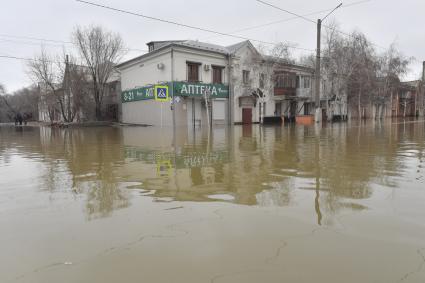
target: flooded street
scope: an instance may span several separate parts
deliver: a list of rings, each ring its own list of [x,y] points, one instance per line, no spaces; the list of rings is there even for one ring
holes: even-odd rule
[[[312,126],[241,126],[217,128],[210,132],[178,130],[176,134],[170,128],[138,127],[110,127],[67,129],[54,129],[46,127],[0,127],[0,282],[232,282],[425,282],[425,123],[421,121],[401,121],[332,124],[319,128]]]

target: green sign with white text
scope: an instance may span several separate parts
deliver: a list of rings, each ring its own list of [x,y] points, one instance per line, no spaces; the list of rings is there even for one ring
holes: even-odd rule
[[[200,97],[204,97],[205,91],[212,98],[228,98],[229,94],[229,90],[227,85],[221,84],[210,84],[196,83],[178,82],[174,82],[174,92],[176,96]]]
[[[229,89],[227,85],[221,84],[207,84],[199,83],[177,82],[173,82],[174,90],[174,95],[176,96],[199,97],[203,97],[205,93],[212,98],[228,98],[229,94]],[[155,99],[155,91],[154,93],[155,86],[147,86],[124,91],[122,92],[121,97],[123,103],[144,100],[151,99]],[[171,83],[164,84],[167,85],[171,88]]]
[[[143,87],[135,89],[124,91],[123,91],[121,95],[122,101],[123,103],[150,99],[154,99],[154,86],[146,86],[148,87]]]

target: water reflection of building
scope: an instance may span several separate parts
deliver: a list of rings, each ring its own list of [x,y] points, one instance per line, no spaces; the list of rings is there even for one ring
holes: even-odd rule
[[[271,148],[275,145],[273,136],[261,134],[262,128],[249,125],[248,127],[241,127],[214,129],[211,133],[196,131],[188,135],[180,135],[174,147],[172,133],[152,128],[137,132],[130,129],[123,129],[125,148],[126,164],[122,169],[122,174],[128,175],[128,181],[144,183],[142,188],[155,191],[154,196],[159,197],[171,197],[176,200],[201,201],[211,201],[210,195],[224,194],[232,196],[237,203],[253,205],[257,203],[256,194],[270,187],[266,182],[277,179],[282,182],[281,178],[274,177],[269,174],[273,167],[273,161]],[[172,170],[167,174],[159,174],[157,168],[161,168],[161,164],[171,164]]]
[[[107,216],[115,210],[126,207],[130,204],[132,193],[127,187],[152,191],[150,195],[159,200],[198,201],[214,201],[211,196],[221,195],[232,196],[225,199],[244,205],[285,206],[293,204],[299,195],[307,196],[319,222],[326,223],[332,221],[332,216],[345,209],[356,210],[367,209],[363,200],[371,197],[376,184],[395,188],[398,184],[398,177],[406,174],[405,155],[422,161],[424,152],[424,132],[423,123],[405,123],[388,125],[379,123],[362,125],[334,124],[323,128],[292,126],[275,127],[257,126],[216,128],[212,132],[192,131],[173,131],[169,129],[134,127],[110,128],[69,129],[33,128],[29,130],[17,131],[13,128],[5,130],[0,127],[0,161],[7,162],[10,148],[38,161],[43,167],[42,177],[44,181],[42,189],[53,193],[57,191],[83,195],[86,200],[85,210],[89,218]]]
[[[395,170],[399,165],[393,154],[397,149],[385,144],[397,138],[391,133],[392,129],[384,126],[384,133],[375,134],[379,129],[367,127],[351,127],[344,124],[318,129],[311,127],[264,127],[256,126],[225,128],[212,131],[209,136],[207,132],[180,133],[174,146],[172,132],[151,128],[141,131],[123,130],[125,148],[126,164],[122,169],[129,181],[143,182],[143,189],[154,190],[154,197],[170,197],[176,200],[186,201],[211,201],[209,195],[226,194],[233,196],[236,203],[252,205],[257,204],[289,205],[297,190],[311,191],[317,206],[324,213],[334,213],[341,209],[366,209],[357,200],[368,198],[373,194],[370,184],[389,170]],[[171,167],[167,174],[158,174],[157,168],[163,161]]]
[[[130,128],[124,128],[123,130],[126,165],[121,168],[123,174],[128,175],[128,180],[143,183],[143,189],[155,190],[155,197],[172,197],[178,200],[208,200],[208,192],[216,192],[215,188],[208,186],[220,184],[223,180],[223,165],[229,162],[229,152],[226,146],[227,128],[219,128],[211,132],[196,131],[189,133],[185,131],[177,132],[174,143],[173,131],[155,128],[146,128],[142,131],[134,131]]]

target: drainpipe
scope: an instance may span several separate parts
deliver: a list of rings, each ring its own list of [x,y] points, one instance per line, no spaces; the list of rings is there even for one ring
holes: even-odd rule
[[[174,98],[174,50],[172,46],[171,48],[171,84],[172,104],[172,109],[173,129],[173,138],[174,158],[173,162],[174,174],[174,179],[176,183],[177,191],[178,192],[179,191],[179,187],[177,183],[177,169],[176,165],[177,155],[177,148],[176,127],[176,117],[175,113],[176,109],[176,104]]]
[[[173,128],[174,144],[176,141],[176,114],[175,116],[176,107],[174,97],[174,50],[175,49],[171,48],[171,87],[172,111]]]

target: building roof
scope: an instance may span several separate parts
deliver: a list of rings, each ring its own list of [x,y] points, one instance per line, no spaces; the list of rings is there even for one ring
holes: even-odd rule
[[[240,49],[245,46],[250,46],[261,56],[267,61],[276,60],[280,63],[294,68],[301,68],[312,72],[312,68],[306,66],[294,64],[290,62],[285,61],[282,59],[266,55],[260,54],[250,41],[246,40],[229,46],[224,46],[203,42],[191,40],[170,40],[168,41],[152,41],[146,44],[149,45],[159,43],[157,48],[150,52],[126,61],[119,64],[116,67],[120,68],[130,63],[139,61],[141,59],[146,58],[155,53],[170,47],[175,46],[186,47],[194,49],[212,52],[228,56],[236,53]]]
[[[163,43],[178,42],[182,42],[186,40],[163,40],[161,41],[151,41],[145,44],[147,44],[147,45],[155,43]]]
[[[165,40],[163,41],[151,41],[146,44],[149,45],[155,44],[159,47],[157,49],[172,45],[191,47],[203,50],[212,51],[222,53],[227,55],[235,52],[247,44],[251,44],[248,40],[244,41],[228,46],[223,46],[215,44],[200,41],[196,40]]]
[[[176,45],[178,45],[191,47],[199,49],[208,51],[212,51],[224,54],[224,55],[228,55],[229,53],[229,51],[224,47],[219,45],[208,43],[198,41],[188,40],[187,41],[181,42]]]
[[[226,47],[226,48],[229,52],[233,54],[234,53],[244,46],[248,43],[250,42],[247,40],[245,41],[243,41]]]
[[[415,87],[422,81],[418,80],[415,80],[411,81],[402,81],[401,84],[408,85],[414,87]]]
[[[135,62],[141,59],[146,58],[153,54],[170,47],[175,46],[185,47],[200,50],[207,51],[217,53],[224,55],[228,55],[230,54],[226,47],[214,44],[190,40],[178,41],[180,40],[174,40],[170,41],[152,41],[147,44],[151,44],[160,43],[159,47],[150,52],[144,54],[121,63],[115,67],[120,68],[129,63]]]
[[[274,64],[276,64],[277,71],[279,71],[279,66],[280,66],[293,69],[302,70],[309,73],[313,73],[316,71],[313,67],[297,63],[294,61],[274,56],[267,55],[263,55],[264,60],[265,60]]]

